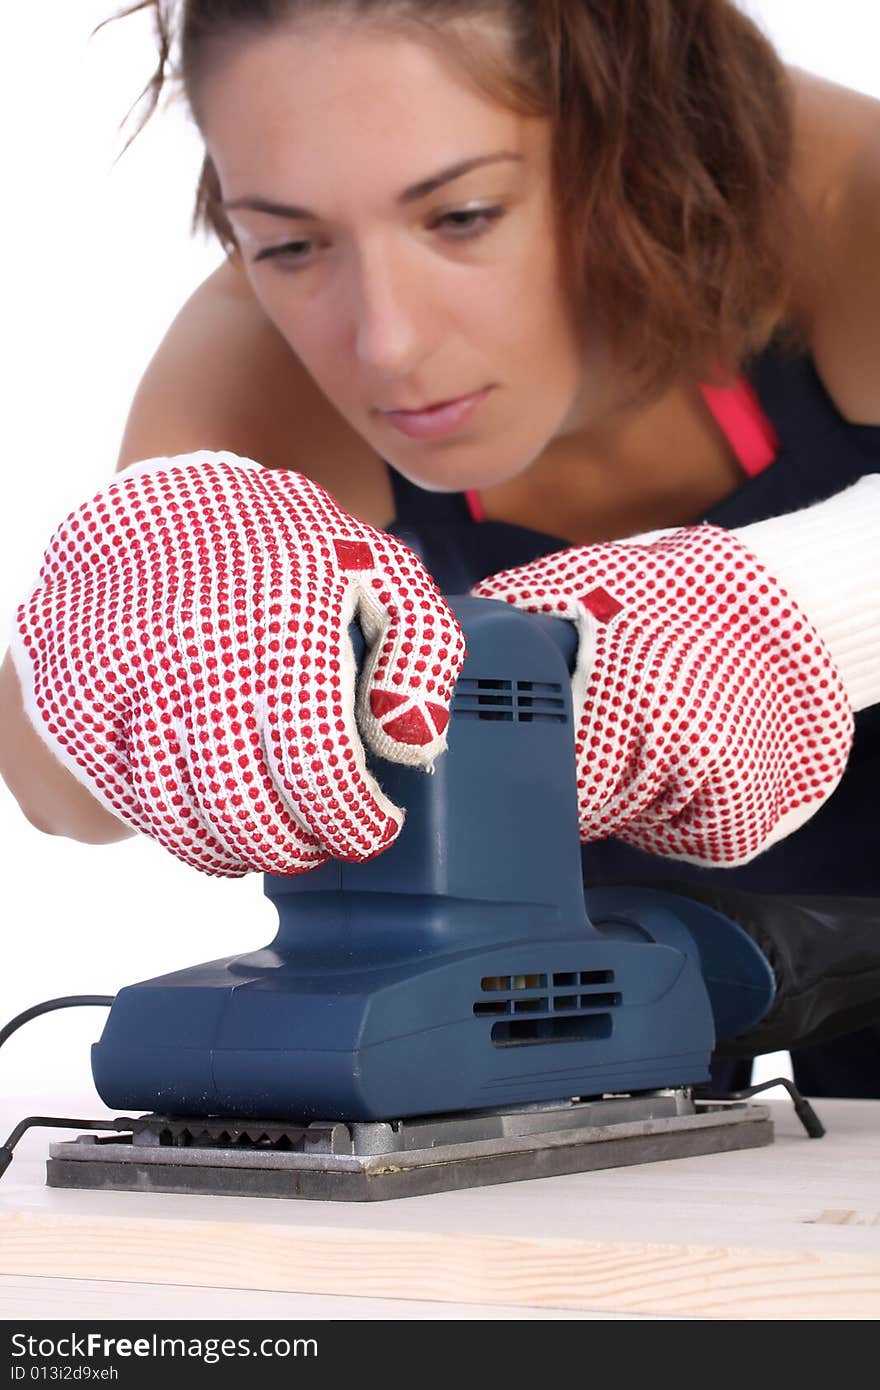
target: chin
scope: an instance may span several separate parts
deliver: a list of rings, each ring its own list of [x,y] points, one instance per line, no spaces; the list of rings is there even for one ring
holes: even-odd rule
[[[458,459],[438,457],[434,462],[427,458],[414,465],[412,460],[395,459],[386,454],[386,461],[409,482],[425,491],[445,494],[474,490],[483,491],[511,480],[526,470],[534,460],[534,456],[516,460],[488,461],[484,458]]]
[[[456,493],[480,486],[480,484],[469,481],[453,481],[439,478],[433,474],[427,477],[404,467],[400,467],[391,461],[391,466],[409,482],[422,490],[434,493],[445,494]]]

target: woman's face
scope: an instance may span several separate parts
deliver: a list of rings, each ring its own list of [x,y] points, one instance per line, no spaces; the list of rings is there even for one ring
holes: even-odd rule
[[[256,297],[329,401],[370,445],[411,481],[434,492],[493,486],[522,472],[576,416],[584,379],[584,353],[561,279],[552,201],[549,121],[518,115],[480,92],[443,52],[402,35],[359,23],[323,20],[243,42],[204,78],[198,92],[201,127]]]

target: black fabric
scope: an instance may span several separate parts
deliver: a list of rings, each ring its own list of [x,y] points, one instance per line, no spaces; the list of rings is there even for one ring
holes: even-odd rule
[[[719,1038],[717,1056],[744,1057],[820,1044],[880,1021],[880,898],[868,899],[840,896],[790,898],[782,895],[750,894],[714,884],[699,885],[678,880],[662,883],[665,890],[702,902],[743,927],[768,960],[777,982],[777,994],[769,1011],[757,1025],[736,1038]]]
[[[880,472],[880,427],[854,425],[844,420],[824,388],[809,356],[793,356],[773,347],[750,363],[746,373],[780,440],[780,453],[770,466],[693,522],[709,521],[729,529],[814,504],[841,491],[866,474]],[[687,880],[697,886],[797,898],[810,896],[880,898],[880,819],[877,802],[880,785],[880,706],[857,714],[855,741],[844,778],[833,795],[807,824],[748,864],[731,870],[686,866]],[[474,523],[463,494],[430,493],[413,485],[391,469],[397,519],[388,529],[418,552],[442,590],[449,595],[466,593],[481,578],[569,546],[566,540],[503,522]],[[609,839],[583,846],[583,870],[586,884],[643,883],[669,879],[672,862]],[[792,1053],[796,1081],[808,1091],[807,1075],[819,1083],[820,1053],[830,1069],[821,1075],[822,1094],[851,1094],[845,1043],[839,1040],[826,1054],[821,1046],[804,1055],[804,1076],[797,1051]],[[880,1097],[880,1028],[859,1031],[856,1094]],[[866,1048],[874,1051],[874,1065],[866,1063]]]

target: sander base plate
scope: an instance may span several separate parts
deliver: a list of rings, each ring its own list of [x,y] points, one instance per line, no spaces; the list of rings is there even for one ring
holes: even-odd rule
[[[385,1200],[768,1145],[774,1138],[768,1106],[694,1100],[687,1088],[628,1096],[610,1096],[386,1122],[260,1120],[146,1115],[134,1122],[132,1134],[101,1139],[91,1134],[51,1145],[46,1178],[49,1187],[339,1201]]]

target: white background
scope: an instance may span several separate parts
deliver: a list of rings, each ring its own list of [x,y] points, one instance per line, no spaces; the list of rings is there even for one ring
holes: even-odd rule
[[[180,106],[157,116],[118,164],[118,124],[153,71],[154,55],[148,17],[135,15],[89,39],[90,30],[112,11],[112,0],[43,0],[4,7],[4,79],[0,85],[2,157],[3,494],[0,503],[0,612],[3,651],[14,607],[35,579],[44,544],[60,520],[112,475],[127,409],[143,369],[180,304],[221,258],[216,245],[189,237],[189,220],[201,149]],[[43,835],[31,827],[0,780],[0,952],[0,1024],[34,1002],[72,993],[112,994],[126,983],[265,944],[274,933],[275,917],[257,874],[237,881],[208,878],[180,864],[146,837],[98,848]],[[748,6],[790,61],[880,97],[880,7],[875,0],[753,0]],[[60,1012],[26,1025],[0,1052],[0,1096],[89,1094],[89,1045],[99,1034],[106,1011],[89,1009]]]

